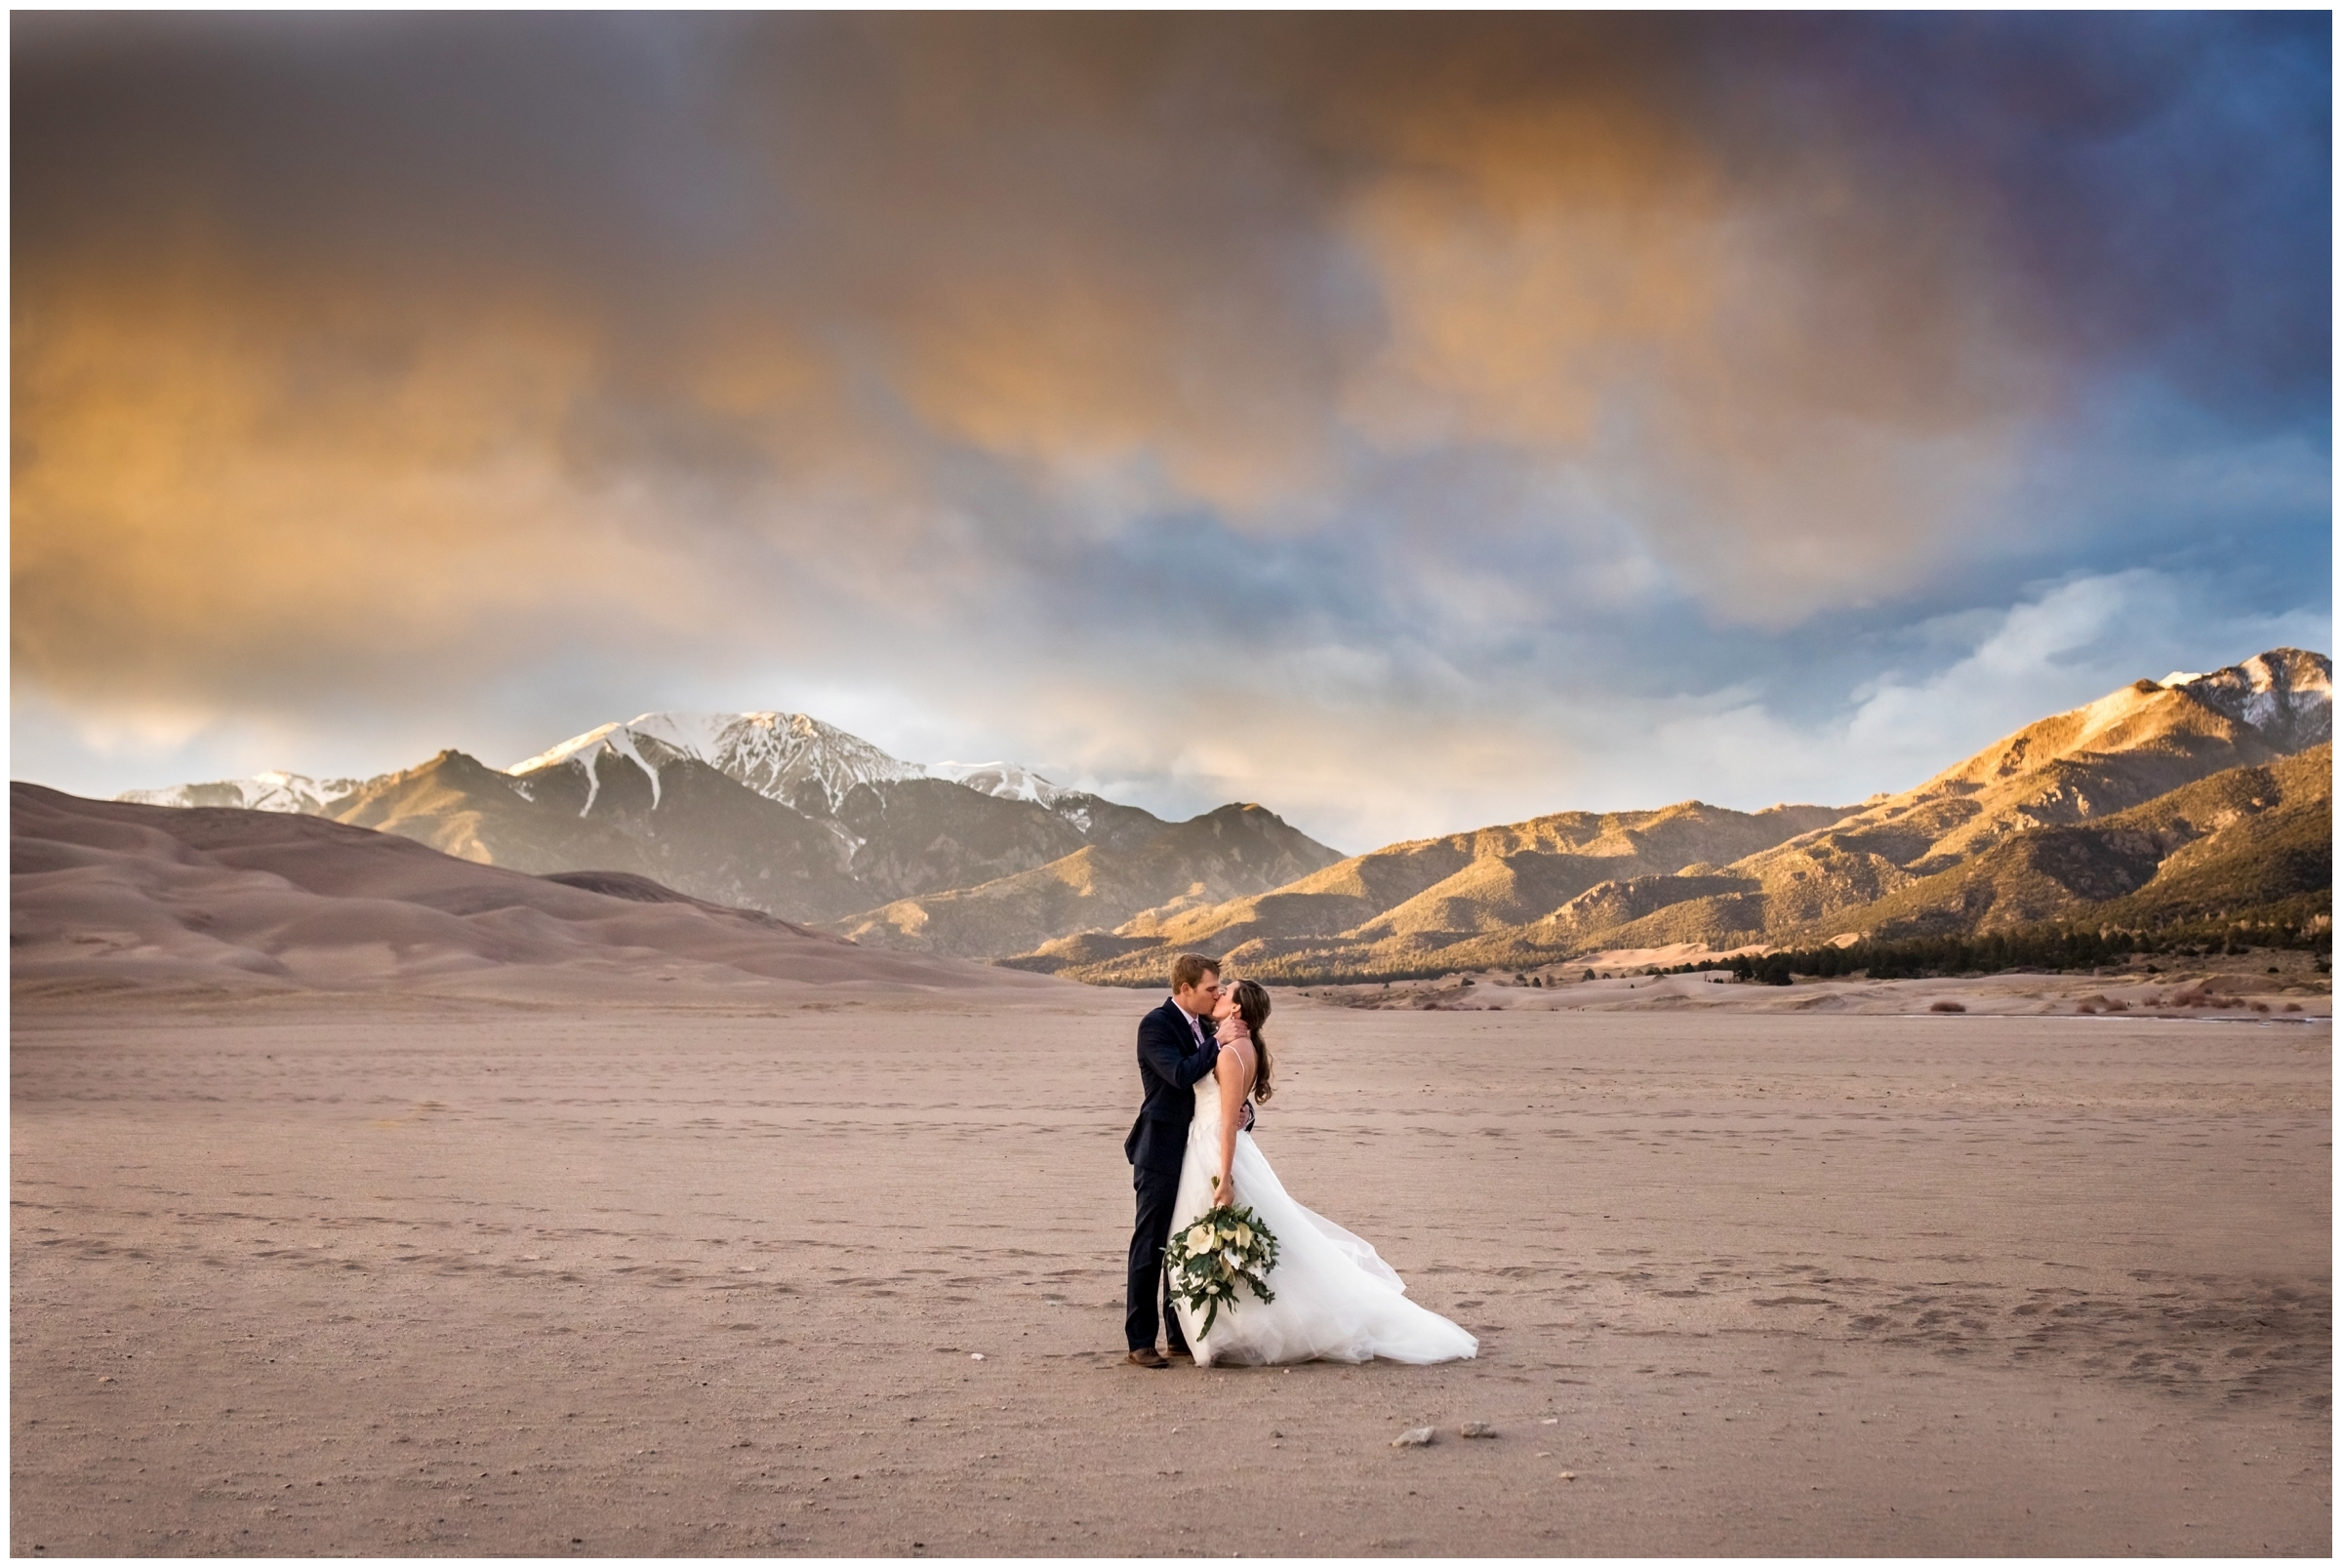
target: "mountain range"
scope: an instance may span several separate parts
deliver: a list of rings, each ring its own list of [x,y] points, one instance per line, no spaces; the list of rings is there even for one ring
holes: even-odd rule
[[[1146,912],[1215,903],[1277,885],[1340,858],[1259,806],[1232,805],[1183,824],[1053,782],[1021,763],[911,763],[806,713],[653,713],[594,728],[503,770],[452,748],[414,767],[363,781],[319,781],[290,773],[122,794],[120,802],[161,806],[229,806],[310,815],[410,837],[461,859],[542,874],[598,869],[642,875],[696,898],[804,922],[895,933],[901,940],[876,944],[982,958],[1022,951],[1069,928],[1050,919],[1004,920],[989,896],[968,905],[988,912],[973,921],[955,908],[930,914],[911,902],[1035,872],[1050,887],[1081,890],[1047,905],[1058,922],[1115,925]],[[1012,929],[1031,940],[1001,945]]]
[[[1097,984],[1151,984],[1176,950],[1214,951],[1261,979],[1391,976],[1542,965],[1607,950],[1690,945],[1704,950],[1993,930],[2042,919],[2095,918],[2138,923],[2322,907],[2330,885],[2331,666],[2324,655],[2280,648],[2212,673],[2174,672],[2031,724],[1911,789],[1847,807],[1787,804],[1748,813],[1693,800],[1646,811],[1567,812],[1341,857],[1258,805],[1232,804],[1181,823],[1055,784],[1016,763],[915,765],[802,713],[651,714],[587,732],[503,771],[452,750],[409,770],[360,782],[281,775],[122,796],[153,805],[235,805],[314,815],[401,834],[468,860],[534,872],[616,871],[648,877],[699,899],[818,925],[866,946],[987,960]]]
[[[1094,983],[1151,980],[1169,949],[1216,950],[1258,978],[1371,977],[1532,967],[1603,951],[1686,945],[1705,950],[1985,931],[2097,912],[2145,923],[2271,909],[2299,916],[2330,886],[2331,667],[2325,656],[2281,648],[2215,672],[2139,681],[2084,706],[2033,723],[1911,789],[1845,808],[1784,806],[1749,815],[1691,801],[1653,812],[1572,814],[1375,850],[1268,893],[1120,927],[1110,941],[1075,935],[1010,961]]]

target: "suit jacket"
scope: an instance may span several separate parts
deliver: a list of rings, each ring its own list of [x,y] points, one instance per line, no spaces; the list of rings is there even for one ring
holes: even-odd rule
[[[1200,1047],[1176,1002],[1169,999],[1143,1017],[1137,1030],[1137,1051],[1143,1093],[1142,1108],[1125,1143],[1126,1156],[1134,1166],[1174,1171],[1182,1162],[1194,1110],[1193,1085],[1212,1072],[1219,1053],[1208,1021],[1201,1021],[1204,1041]]]

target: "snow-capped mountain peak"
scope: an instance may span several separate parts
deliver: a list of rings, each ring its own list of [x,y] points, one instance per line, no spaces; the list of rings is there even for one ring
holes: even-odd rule
[[[182,808],[218,807],[311,815],[322,814],[334,802],[357,789],[365,781],[346,779],[318,780],[290,772],[271,770],[247,779],[172,785],[164,788],[125,791],[114,798],[131,803]]]
[[[591,748],[625,727],[613,721],[563,742],[545,751],[503,770],[517,777],[555,765]]]
[[[2331,661],[2323,655],[2281,647],[2211,673],[2180,678],[2180,671],[2164,681],[2229,717],[2257,729],[2287,749],[2300,749],[2332,738]]]
[[[615,755],[629,761],[646,773],[652,789],[654,810],[661,800],[661,771],[665,758],[659,755],[645,756],[642,743],[651,738],[628,724],[604,724],[505,771],[517,778],[574,761],[588,779],[588,795],[581,814],[590,811],[600,789],[599,764],[605,757]]]
[[[795,806],[807,783],[817,784],[829,810],[860,784],[931,778],[949,781],[999,797],[1048,804],[1069,793],[1028,767],[1010,762],[918,764],[899,759],[864,740],[807,714],[773,710],[743,713],[657,711],[588,731],[505,770],[519,777],[573,760],[586,769],[598,794],[598,762],[605,756],[622,757],[649,774],[656,801],[660,771],[670,759],[691,757],[767,797]]]
[[[573,760],[586,769],[598,794],[598,762],[605,756],[621,756],[648,774],[657,802],[660,771],[670,761],[686,758],[707,764],[759,794],[793,805],[806,783],[816,783],[830,809],[858,784],[922,777],[923,769],[895,758],[867,742],[806,714],[776,711],[726,713],[655,711],[587,731],[505,770],[520,777]]]
[[[997,797],[1030,801],[1047,807],[1075,791],[1066,789],[1021,764],[1003,761],[965,763],[947,761],[929,765],[925,771],[931,777],[948,780]]]

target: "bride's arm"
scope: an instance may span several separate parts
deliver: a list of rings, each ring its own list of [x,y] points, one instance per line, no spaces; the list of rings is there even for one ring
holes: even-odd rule
[[[1214,1071],[1220,1087],[1220,1129],[1217,1181],[1213,1195],[1215,1204],[1236,1202],[1232,1181],[1232,1159],[1243,1109],[1250,1089],[1252,1046],[1239,1021],[1232,1033],[1224,1023],[1222,1048]]]

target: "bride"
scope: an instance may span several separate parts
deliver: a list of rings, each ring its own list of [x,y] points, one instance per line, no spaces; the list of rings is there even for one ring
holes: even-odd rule
[[[1214,1008],[1220,1050],[1212,1076],[1198,1083],[1170,1233],[1176,1235],[1220,1201],[1249,1206],[1278,1240],[1278,1262],[1267,1280],[1275,1300],[1265,1303],[1241,1286],[1235,1301],[1220,1309],[1207,1337],[1201,1331],[1202,1312],[1177,1301],[1174,1306],[1197,1365],[1288,1363],[1318,1359],[1358,1363],[1379,1357],[1419,1364],[1474,1357],[1478,1344],[1469,1331],[1406,1299],[1404,1283],[1367,1242],[1303,1206],[1288,1194],[1239,1119],[1247,1096],[1264,1103],[1272,1095],[1272,1059],[1261,1030],[1271,1011],[1268,991],[1256,981],[1238,980]]]

